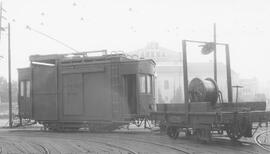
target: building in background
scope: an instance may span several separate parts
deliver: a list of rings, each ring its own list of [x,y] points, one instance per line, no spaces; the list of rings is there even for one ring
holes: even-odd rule
[[[162,47],[160,47],[158,43],[154,42],[152,42],[148,44],[147,43],[146,47],[127,53],[133,55],[137,55],[139,58],[152,59],[156,62],[156,72],[157,76],[156,81],[156,102],[159,103],[174,103],[183,101],[183,96],[182,85],[184,85],[179,83],[183,80],[180,79],[182,75],[181,71],[182,69],[182,60],[181,53]]]
[[[239,101],[265,101],[266,99],[266,93],[262,93],[262,92],[259,88],[259,83],[258,79],[254,77],[255,78],[251,78],[239,79],[239,85],[243,87],[240,89],[239,90]]]
[[[184,103],[183,84],[182,57],[182,53],[178,51],[178,52],[159,46],[159,44],[155,42],[151,42],[141,49],[136,50],[128,53],[128,54],[133,55],[137,55],[139,58],[152,59],[156,62],[156,75],[157,73],[156,82],[156,103]],[[262,94],[258,93],[258,83],[254,79],[250,80],[240,79],[238,74],[232,70],[231,72],[232,80],[232,85],[241,85],[245,87],[239,90],[239,101],[248,101],[259,100],[263,99]],[[204,79],[209,77],[213,78],[213,61],[208,62],[188,63],[188,72],[189,82],[193,77],[198,77]],[[217,63],[217,83],[221,92],[222,92],[224,101],[227,101],[227,80],[226,65],[222,63]],[[233,88],[233,101],[235,101],[236,94],[236,90]]]

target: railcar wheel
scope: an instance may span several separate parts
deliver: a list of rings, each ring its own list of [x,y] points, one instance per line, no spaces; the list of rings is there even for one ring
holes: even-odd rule
[[[206,143],[211,141],[212,137],[211,134],[211,130],[207,129],[196,129],[195,132],[196,137],[197,141],[202,141],[206,142]]]
[[[232,141],[236,141],[242,137],[241,130],[239,130],[239,127],[235,126],[236,127],[231,126],[230,127],[226,129],[226,132],[228,136]]]
[[[218,134],[222,134],[221,135],[223,134],[223,130],[218,130]]]
[[[161,134],[162,132],[166,132],[166,125],[164,123],[160,123],[159,126]]]
[[[226,131],[228,136],[232,141],[236,141],[241,138],[241,134],[238,132],[239,133],[229,130],[227,131]]]
[[[190,130],[186,129],[185,134],[186,137],[190,137],[192,135]]]
[[[202,133],[201,129],[196,129],[194,134],[196,137],[197,141],[199,141],[202,137]]]
[[[98,129],[98,127],[94,125],[92,125],[88,127],[89,131],[89,132],[94,133],[100,132],[101,130],[102,129]]]
[[[178,133],[177,127],[169,126],[167,129],[167,135],[172,138],[175,139],[179,136],[179,131]]]

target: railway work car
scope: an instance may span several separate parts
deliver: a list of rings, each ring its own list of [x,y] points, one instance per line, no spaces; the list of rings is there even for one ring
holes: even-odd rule
[[[236,89],[236,97],[234,100],[232,88],[234,87],[238,88],[238,85],[232,87],[229,49],[228,44],[223,44],[217,43],[186,40],[183,40],[182,44],[183,48],[183,65],[184,93],[185,101],[177,104],[157,104],[157,110],[151,113],[151,117],[159,123],[161,129],[165,130],[169,136],[174,138],[178,137],[179,132],[185,132],[186,136],[193,136],[200,140],[206,141],[210,141],[213,136],[226,136],[236,141],[242,137],[252,137],[256,129],[263,123],[267,125],[270,120],[270,112],[266,110],[266,101],[250,102],[238,102],[238,89]],[[209,78],[203,79],[195,77],[189,81],[188,78],[187,47],[186,43],[198,43],[208,47],[215,45],[225,45],[226,58],[227,90],[228,97],[226,103],[223,99],[222,91],[219,90],[216,80]],[[211,52],[207,51],[207,54]]]
[[[96,52],[86,52],[70,54],[36,55],[30,56],[30,67],[18,69],[19,79],[19,115],[21,118],[34,120],[44,125],[46,128],[55,130],[87,128],[91,131],[102,130],[112,130],[129,123],[133,120],[147,118],[152,108],[154,101],[154,84],[155,62],[151,60],[143,59],[135,59],[122,54],[107,54],[107,51],[98,51],[102,56],[93,56]]]

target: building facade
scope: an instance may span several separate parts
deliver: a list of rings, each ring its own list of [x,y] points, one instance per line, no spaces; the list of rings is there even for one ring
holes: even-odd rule
[[[176,52],[163,47],[160,47],[158,43],[154,42],[152,42],[148,44],[147,43],[146,47],[127,53],[133,55],[137,55],[139,58],[152,59],[156,62],[156,88],[155,87],[156,95],[156,102],[159,103],[170,103],[179,102],[183,101],[183,96],[182,87],[180,83],[181,81],[181,71],[182,61],[181,54],[180,52]]]
[[[183,84],[182,53],[167,49],[168,48],[160,47],[157,42],[153,42],[146,45],[146,47],[127,53],[133,55],[137,55],[139,58],[152,59],[156,62],[156,75],[157,73],[156,82],[156,103],[184,103]],[[193,77],[198,77],[204,79],[209,77],[213,77],[213,62],[208,62],[204,63],[188,63],[188,72],[189,82]],[[222,92],[224,101],[227,101],[227,82],[226,65],[222,63],[217,63],[218,74],[218,78],[217,82],[219,86],[219,88]],[[238,75],[232,70],[232,81],[233,85],[238,82]]]

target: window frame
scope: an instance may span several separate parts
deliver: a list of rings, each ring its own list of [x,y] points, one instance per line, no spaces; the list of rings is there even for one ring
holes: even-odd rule
[[[144,74],[139,74],[139,90],[140,94],[145,94],[147,92],[146,83],[146,79]]]
[[[25,95],[25,81],[20,81],[20,97],[24,97]]]
[[[153,79],[153,75],[149,74],[139,74],[139,93],[142,94],[153,94],[153,82],[152,84]],[[142,88],[144,89],[142,92]]]
[[[31,81],[29,80],[22,80],[20,81],[19,82],[19,89],[20,87],[19,92],[19,96],[21,97],[30,98],[31,96]]]
[[[152,94],[153,89],[152,88],[152,77],[149,73],[147,76],[146,74],[146,93],[148,94]]]
[[[32,97],[31,96],[31,82],[28,80],[24,81],[26,82],[25,87],[26,88],[25,91],[26,94],[24,95],[28,98]]]

